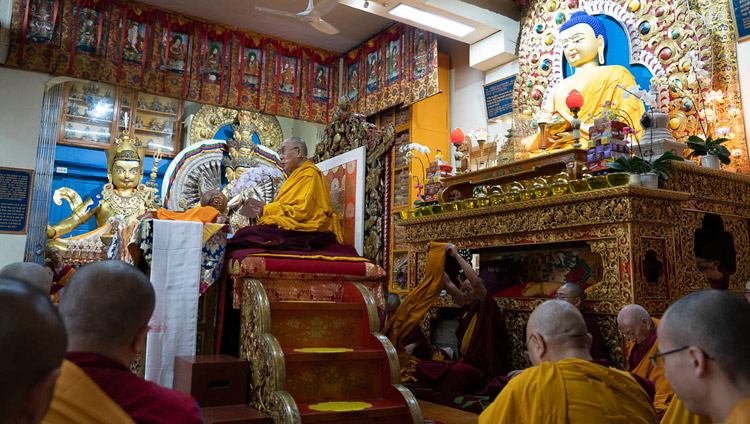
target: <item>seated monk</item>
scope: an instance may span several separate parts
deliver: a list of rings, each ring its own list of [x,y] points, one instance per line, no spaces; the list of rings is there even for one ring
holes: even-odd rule
[[[420,361],[416,364],[416,378],[419,384],[429,385],[446,394],[482,393],[488,382],[506,372],[506,349],[503,315],[496,302],[489,295],[482,281],[471,266],[462,258],[453,244],[446,244],[443,252],[435,252],[442,249],[442,244],[431,242],[425,280],[406,299],[402,305],[403,312],[396,314],[386,325],[385,333],[396,344],[397,348],[406,348],[409,335],[424,314],[432,305],[444,287],[461,308],[456,333],[459,343],[458,362],[446,362],[426,360]],[[458,278],[458,266],[462,270],[467,279],[459,290],[452,280]],[[412,322],[414,326],[400,328],[401,332],[394,331],[402,321]],[[451,275],[445,272],[447,266]],[[418,303],[420,307],[411,307]],[[429,287],[429,291],[422,288]]]
[[[75,271],[75,268],[70,265],[66,265],[63,261],[62,251],[57,246],[49,245],[46,252],[45,259],[47,267],[52,271],[53,279],[50,293],[53,297],[53,300],[56,304],[59,303],[59,292],[64,288]]]
[[[663,368],[676,394],[691,413],[709,416],[714,422],[728,424],[750,423],[750,338],[750,305],[733,293],[723,290],[702,290],[688,295],[678,300],[668,308],[658,326],[658,353],[651,358]]]
[[[568,20],[560,26],[559,38],[567,63],[575,69],[574,73],[552,87],[546,98],[545,109],[553,112],[553,118],[546,127],[548,134],[547,143],[548,150],[570,147],[574,141],[570,123],[573,118],[566,104],[566,98],[573,89],[579,90],[585,100],[578,115],[583,122],[581,126],[581,140],[588,140],[588,130],[591,124],[586,122],[588,117],[598,114],[605,103],[613,104],[624,113],[628,115],[631,123],[636,131],[641,131],[639,120],[645,111],[644,103],[633,96],[622,98],[623,90],[617,86],[636,87],[635,77],[625,68],[618,65],[605,65],[605,51],[607,47],[607,32],[602,22],[597,18],[581,11],[572,14]],[[523,141],[528,152],[541,148],[541,136],[537,135]]]
[[[625,357],[627,369],[633,373],[654,383],[656,392],[654,399],[654,406],[657,412],[661,416],[665,413],[674,394],[662,368],[654,366],[649,357],[657,352],[658,347],[656,326],[660,320],[651,318],[649,314],[641,305],[631,304],[622,308],[617,317],[618,326],[623,335],[630,341]]]
[[[594,362],[589,352],[591,337],[587,332],[583,318],[579,311],[569,303],[558,300],[550,300],[537,307],[531,315],[526,328],[528,355],[533,366],[525,370],[506,385],[494,401],[479,417],[479,424],[552,424],[583,423],[657,423],[657,417],[647,388],[631,374]]]
[[[0,347],[0,419],[0,423],[12,424],[19,423],[35,424],[40,422],[47,411],[53,390],[60,374],[60,367],[65,353],[66,341],[66,332],[57,310],[48,299],[45,293],[20,280],[0,276]]]
[[[155,294],[149,279],[135,267],[120,261],[103,261],[83,266],[73,275],[60,301],[60,312],[69,334],[68,350],[61,377],[55,391],[50,411],[44,421],[51,424],[77,422],[138,423],[203,423],[203,418],[194,398],[145,380],[132,373],[129,368],[143,343],[155,303]]]
[[[233,259],[241,259],[248,255],[258,254],[299,255],[312,254],[321,259],[328,257],[336,257],[340,260],[347,258],[358,258],[350,260],[362,260],[351,246],[342,245],[343,238],[339,216],[334,210],[331,204],[328,184],[324,175],[307,157],[307,148],[303,139],[296,137],[292,137],[283,141],[279,150],[281,161],[289,176],[283,184],[273,202],[266,204],[256,199],[249,199],[243,209],[248,210],[253,216],[259,216],[258,224],[245,227],[237,231],[227,244],[227,256]]]
[[[604,365],[608,363],[608,359],[605,348],[604,342],[598,324],[587,314],[583,314],[583,302],[587,294],[580,285],[573,283],[566,283],[557,290],[556,297],[557,299],[566,301],[574,306],[581,311],[586,327],[587,331],[592,337],[592,341],[590,351],[593,360],[598,361],[603,361]]]

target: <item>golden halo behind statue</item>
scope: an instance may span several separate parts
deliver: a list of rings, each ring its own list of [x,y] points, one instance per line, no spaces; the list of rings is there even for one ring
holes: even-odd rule
[[[234,123],[238,110],[231,109],[208,105],[203,105],[195,115],[191,123],[190,136],[190,144],[196,143],[201,141],[214,139],[218,131],[223,127]],[[255,112],[243,111],[243,115],[249,116],[262,145],[277,152],[283,140],[282,130],[280,124],[275,116]]]

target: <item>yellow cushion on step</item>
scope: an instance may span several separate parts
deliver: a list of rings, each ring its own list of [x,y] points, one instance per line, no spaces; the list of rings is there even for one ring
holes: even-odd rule
[[[298,348],[293,350],[296,352],[305,353],[331,353],[352,352],[354,349],[347,348]]]
[[[331,412],[354,411],[366,409],[372,407],[372,404],[365,402],[350,402],[341,401],[337,402],[327,402],[311,405],[308,407],[313,410],[326,412],[331,411]]]

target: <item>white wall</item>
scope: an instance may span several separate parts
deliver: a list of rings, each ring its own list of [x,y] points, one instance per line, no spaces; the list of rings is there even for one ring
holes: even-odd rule
[[[317,141],[317,133],[325,131],[325,125],[283,117],[277,117],[282,130],[283,138],[296,137],[302,138],[305,142],[307,147],[309,156],[313,156],[315,152],[315,148]]]
[[[44,84],[50,79],[49,75],[6,68],[0,66],[0,166],[27,169],[34,169],[38,140],[44,89]],[[0,234],[0,266],[23,260],[26,235],[14,235]]]

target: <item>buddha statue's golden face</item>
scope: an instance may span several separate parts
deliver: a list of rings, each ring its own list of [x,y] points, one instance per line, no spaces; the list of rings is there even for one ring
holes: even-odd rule
[[[236,177],[235,176],[235,170],[230,167],[225,167],[225,175],[228,182],[229,182],[233,181]]]
[[[571,66],[578,68],[585,65],[596,66],[600,65],[598,57],[600,50],[603,54],[604,46],[604,40],[602,36],[597,37],[591,27],[586,24],[577,24],[560,32],[559,36],[564,52],[566,58]]]
[[[238,152],[239,153],[239,157],[250,158],[253,154],[255,150],[254,148],[250,147],[241,147]]]
[[[113,162],[111,173],[112,184],[119,189],[130,189],[135,188],[139,185],[142,178],[142,168],[140,162],[136,160],[130,160],[121,159]]]

